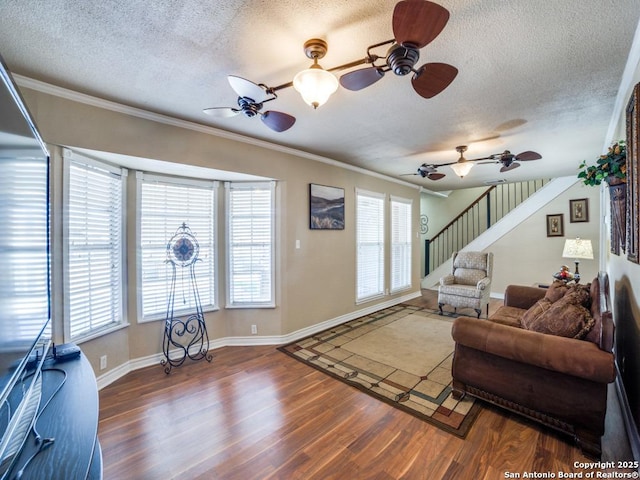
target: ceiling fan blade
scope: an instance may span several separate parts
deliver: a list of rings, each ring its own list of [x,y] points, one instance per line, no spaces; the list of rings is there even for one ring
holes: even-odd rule
[[[402,0],[396,4],[393,14],[392,23],[394,35],[397,43],[405,46],[410,45],[420,49],[435,39],[441,32],[447,24],[449,17],[449,11],[445,8],[435,3],[424,0]]]
[[[431,180],[436,181],[441,179],[445,177],[446,175],[442,173],[431,173],[426,176]]]
[[[427,63],[420,67],[412,79],[412,84],[416,92],[421,96],[428,99],[437,95],[450,85],[458,73],[458,69],[450,65],[442,63]]]
[[[375,67],[366,67],[368,68],[359,69],[345,74],[340,77],[339,83],[345,88],[352,91],[357,91],[367,87],[373,84],[379,80],[384,76],[384,72]]]
[[[229,83],[235,92],[241,97],[246,97],[252,100],[256,103],[261,103],[266,100],[268,96],[264,88],[250,81],[238,76],[229,75],[228,78]]]
[[[228,107],[216,107],[212,108],[208,108],[202,111],[206,114],[218,118],[227,118],[235,116],[239,114],[241,110]]]
[[[288,114],[282,112],[274,111],[267,111],[262,114],[261,118],[264,124],[271,129],[277,132],[282,132],[289,129],[295,124],[296,118]]]
[[[519,161],[526,161],[537,160],[542,158],[541,155],[536,152],[530,151],[525,151],[515,156],[515,159]]]
[[[515,162],[513,163],[512,163],[508,166],[503,166],[500,170],[501,174],[502,173],[513,170],[514,169],[520,167],[520,164]]]

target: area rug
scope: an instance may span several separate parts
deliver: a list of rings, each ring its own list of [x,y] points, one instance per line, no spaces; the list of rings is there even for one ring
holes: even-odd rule
[[[451,336],[452,316],[441,316],[433,311],[405,304],[400,304],[348,322],[279,348],[283,352],[307,364],[448,432],[464,438],[478,413],[480,405],[467,395],[463,400],[455,400],[451,394],[451,364],[453,356],[454,344]]]

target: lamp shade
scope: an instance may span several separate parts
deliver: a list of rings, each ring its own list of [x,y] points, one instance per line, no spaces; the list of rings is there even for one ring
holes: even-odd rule
[[[335,76],[321,67],[316,63],[309,68],[298,73],[293,80],[293,86],[299,92],[306,103],[315,108],[324,104],[329,98],[338,88],[338,81]]]
[[[461,178],[467,175],[475,164],[469,161],[465,161],[463,162],[458,162],[451,165],[451,167],[455,174]]]
[[[593,253],[592,244],[590,240],[577,238],[575,239],[566,239],[564,247],[562,257],[566,258],[583,259],[594,259]]]

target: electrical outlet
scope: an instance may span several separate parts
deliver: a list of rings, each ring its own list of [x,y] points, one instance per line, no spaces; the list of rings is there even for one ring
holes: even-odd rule
[[[107,368],[107,355],[104,355],[100,357],[100,369],[103,370]]]
[[[251,334],[256,335],[257,333],[257,326],[255,325],[251,325]]]

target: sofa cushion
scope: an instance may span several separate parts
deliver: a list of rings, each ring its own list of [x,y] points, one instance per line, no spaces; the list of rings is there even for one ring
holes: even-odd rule
[[[525,310],[520,308],[509,306],[504,305],[499,307],[497,311],[491,315],[489,319],[490,321],[501,324],[516,327],[521,327],[521,319]]]
[[[589,311],[577,301],[579,295],[567,295],[554,303],[552,303],[545,311],[543,305],[539,305],[537,311],[543,312],[536,316],[533,315],[535,306],[531,309],[532,313],[528,319],[522,322],[523,328],[541,333],[579,339],[584,338],[594,324],[594,320]],[[537,303],[545,302],[543,300]]]

